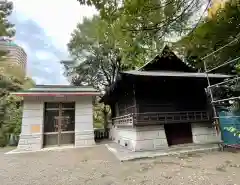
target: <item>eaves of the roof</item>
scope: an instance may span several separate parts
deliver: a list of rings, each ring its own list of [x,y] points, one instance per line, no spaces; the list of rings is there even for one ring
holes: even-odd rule
[[[92,87],[86,86],[76,86],[58,85],[37,85],[36,87],[25,90],[22,90],[17,92],[13,92],[12,94],[17,95],[47,95],[51,96],[54,95],[100,95],[100,92]]]
[[[123,74],[135,75],[140,76],[149,76],[166,77],[181,77],[198,78],[207,78],[207,74],[209,78],[227,78],[231,77],[230,75],[220,74],[213,74],[199,73],[185,72],[167,71],[141,71],[134,70],[130,71],[120,72]]]

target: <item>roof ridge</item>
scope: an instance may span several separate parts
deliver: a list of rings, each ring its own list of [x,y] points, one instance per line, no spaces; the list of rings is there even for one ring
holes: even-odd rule
[[[167,53],[171,53],[172,54],[176,57],[185,65],[193,70],[196,69],[191,65],[190,65],[182,60],[167,44],[165,44],[160,53],[156,55],[153,59],[146,63],[142,66],[139,68],[135,70],[138,71],[142,71],[143,68],[147,66],[147,65],[152,63],[153,62],[158,58],[161,59],[164,55],[165,50]]]
[[[159,56],[164,52],[162,51],[166,48],[164,47],[168,47],[165,43],[162,49],[161,48],[160,54],[158,54],[152,59],[139,68],[135,70],[137,71],[141,71],[142,67],[143,68],[150,63],[157,57],[161,57]]]

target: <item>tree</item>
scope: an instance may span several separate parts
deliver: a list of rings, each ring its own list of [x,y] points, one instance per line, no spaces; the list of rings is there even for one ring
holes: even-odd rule
[[[96,16],[91,19],[84,19],[83,23],[78,25],[73,34],[68,46],[70,53],[74,61],[63,61],[66,70],[65,75],[70,78],[72,83],[76,85],[90,84],[99,89],[103,90],[114,82],[119,71],[134,68],[142,65],[159,53],[164,45],[164,37],[173,33],[183,31],[183,25],[186,25],[194,10],[199,4],[199,0],[192,0],[191,2],[187,0],[181,0],[158,1],[154,0],[144,1],[111,1],[92,0],[88,1],[79,1],[84,4],[94,5],[100,12],[100,16]]]
[[[225,47],[217,52],[216,52],[203,60],[207,65],[207,69],[210,70],[226,62],[240,57],[240,16],[239,18],[240,10],[239,2],[235,0],[231,0],[226,2],[225,6],[217,10],[215,15],[210,17],[206,17],[202,23],[191,33],[185,37],[175,44],[175,48],[179,50],[189,63],[197,68],[203,72],[204,70],[204,64],[202,58],[215,51],[222,47]],[[234,81],[231,83],[227,83],[217,87],[211,88],[215,99],[223,99],[235,96],[239,96],[239,89],[238,81]],[[212,71],[210,72],[215,72],[233,74],[239,73],[239,68],[240,60],[236,60],[236,61],[230,64]]]
[[[193,65],[202,71],[204,71],[204,65],[203,61],[206,62],[208,71],[214,68],[234,59],[238,59],[234,62],[225,66],[212,71],[211,72],[227,73],[234,74],[239,74],[240,60],[240,16],[240,7],[239,0],[230,0],[225,3],[225,6],[218,9],[214,15],[205,18],[203,22],[191,33],[185,37],[175,44],[176,48],[183,52],[181,53],[186,56],[186,60]],[[211,89],[213,93],[214,100],[225,99],[232,97],[239,97],[240,88],[238,80],[235,80],[230,83],[226,83],[212,88]],[[236,105],[240,105],[239,104],[239,99],[233,100],[233,104],[228,101],[220,102],[214,106],[222,106],[227,107],[229,111],[233,112],[232,108]],[[226,130],[232,133],[237,136],[239,136],[239,130],[233,126],[224,128]],[[213,52],[218,51],[208,57],[204,57]],[[223,49],[217,51],[220,47]],[[237,111],[239,111],[239,106],[238,106]]]
[[[236,58],[240,56],[240,16],[239,18],[240,11],[240,7],[238,1],[234,0],[230,0],[225,4],[224,8],[219,9],[213,17],[206,17],[204,21],[190,34],[185,37],[175,45],[176,47],[182,51],[189,63],[204,71],[203,62],[201,58],[227,44],[235,39],[235,41],[231,44],[220,51],[211,56],[204,59],[207,64],[209,70],[225,62]],[[235,61],[234,66],[228,65],[216,72],[225,72],[229,73],[233,72],[233,68],[239,61]]]
[[[12,63],[10,59],[5,55],[8,53],[0,51],[0,146],[4,146],[8,144],[10,134],[15,136],[19,135],[21,126],[21,120],[22,110],[21,103],[22,99],[16,96],[10,95],[10,92],[15,91],[26,88],[32,87],[35,83],[29,78],[25,77],[24,73],[20,71],[18,65]],[[8,21],[8,16],[12,13],[13,6],[12,2],[5,1],[0,4],[0,37],[10,37],[14,36],[15,31],[14,29],[14,25]]]
[[[107,21],[114,31],[115,35],[115,39],[118,45],[121,49],[122,60],[126,63],[133,63],[135,66],[139,63],[143,64],[144,63],[155,56],[162,48],[165,42],[186,33],[193,28],[191,22],[195,22],[193,15],[200,10],[202,6],[208,6],[210,1],[203,3],[205,1],[195,0],[130,0],[78,0],[81,4],[85,4],[95,6],[98,11],[99,9],[101,20]]]
[[[68,45],[69,51],[74,61],[62,61],[65,67],[65,75],[71,78],[71,83],[75,85],[91,85],[100,90],[100,91],[104,91],[106,87],[109,87],[115,80],[117,76],[119,71],[132,67],[129,65],[125,65],[122,61],[122,57],[120,52],[120,48],[117,47],[114,37],[113,30],[106,21],[98,19],[100,18],[96,16],[91,19],[84,19],[82,23],[77,25],[77,28],[73,32],[71,39]],[[105,127],[107,123],[108,108],[105,106],[100,107],[103,114]]]
[[[99,104],[100,98],[101,97],[95,97],[93,103],[94,107],[93,112],[94,124],[94,128],[102,128],[104,127],[106,129],[108,125],[108,120],[110,115],[110,111],[109,107],[102,104]]]
[[[111,22],[111,23],[121,21],[123,28],[135,32],[150,31],[154,34],[161,32],[160,37],[170,33],[174,31],[183,32],[189,20],[196,11],[198,11],[201,6],[205,4],[198,0],[165,0],[167,1],[159,0],[102,0],[78,0],[81,4],[94,5],[100,12],[101,17]]]
[[[119,54],[119,49],[115,48],[114,44],[115,44],[110,35],[111,28],[108,28],[104,21],[102,21],[97,17],[95,17],[91,20],[85,18],[82,24],[78,24],[77,28],[73,31],[72,37],[68,45],[70,53],[74,60],[74,62],[63,62],[66,69],[66,76],[72,76],[72,82],[76,85],[84,84],[88,84],[92,85],[96,88],[102,90],[107,86],[111,85],[113,81],[114,81],[118,71],[122,66],[121,61],[121,57]]]
[[[0,3],[0,36],[9,37],[11,37],[15,35],[15,31],[14,26],[13,24],[9,22],[8,17],[9,16],[11,15],[13,8],[13,3],[8,1],[5,1]]]

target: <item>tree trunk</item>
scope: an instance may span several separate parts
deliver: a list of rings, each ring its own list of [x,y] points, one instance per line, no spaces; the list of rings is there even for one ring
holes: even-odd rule
[[[108,113],[106,105],[104,105],[103,112],[104,126],[105,131],[106,130],[108,125]]]

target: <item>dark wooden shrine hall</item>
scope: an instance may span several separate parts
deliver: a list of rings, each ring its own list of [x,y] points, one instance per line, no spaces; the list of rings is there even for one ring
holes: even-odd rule
[[[197,70],[181,61],[168,47],[165,47],[162,53],[154,58],[154,59],[137,70],[122,72],[121,71],[115,83],[113,84],[102,98],[101,102],[111,106],[114,124],[126,126],[129,125],[134,125],[138,126],[158,124],[189,122],[194,122],[209,121],[211,118],[211,109],[208,102],[205,90],[207,86],[207,79],[205,73],[198,73]],[[217,83],[230,76],[219,74],[209,74],[210,82]]]

